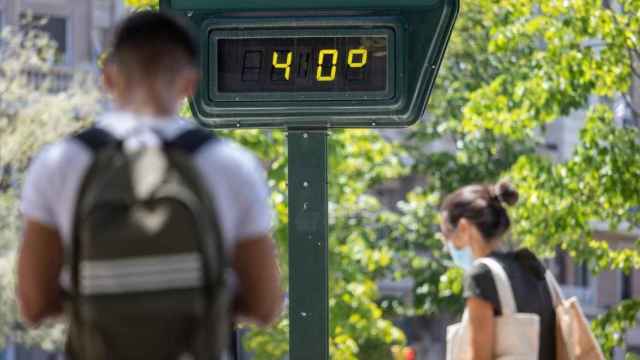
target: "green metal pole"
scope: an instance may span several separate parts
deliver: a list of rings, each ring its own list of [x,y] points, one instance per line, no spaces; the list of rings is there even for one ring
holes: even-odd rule
[[[290,328],[290,360],[329,360],[328,267],[328,214],[327,143],[327,130],[290,130],[288,136],[288,151],[289,171],[288,180],[289,202],[289,306]]]

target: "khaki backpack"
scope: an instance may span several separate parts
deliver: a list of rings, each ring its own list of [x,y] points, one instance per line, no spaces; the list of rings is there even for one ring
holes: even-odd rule
[[[229,293],[225,279],[227,268],[217,217],[211,202],[211,197],[192,161],[193,156],[202,146],[216,139],[211,133],[198,129],[189,129],[172,141],[164,141],[158,135],[158,146],[128,147],[126,141],[118,140],[100,128],[93,128],[76,135],[75,139],[91,150],[94,159],[83,181],[77,202],[72,245],[65,253],[65,265],[71,275],[71,284],[65,307],[70,323],[67,350],[68,357],[75,360],[192,359],[222,359],[225,355],[229,326]]]

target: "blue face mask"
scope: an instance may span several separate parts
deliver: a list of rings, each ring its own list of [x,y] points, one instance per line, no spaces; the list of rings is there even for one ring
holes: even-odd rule
[[[454,263],[461,268],[466,271],[470,270],[473,265],[474,259],[470,246],[465,247],[459,250],[450,242],[447,243],[449,251]]]

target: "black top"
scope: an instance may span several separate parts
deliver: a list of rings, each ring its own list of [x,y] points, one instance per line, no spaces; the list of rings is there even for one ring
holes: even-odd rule
[[[499,262],[505,270],[512,285],[518,313],[531,313],[539,315],[541,322],[540,347],[539,360],[555,360],[555,313],[550,292],[545,279],[545,268],[535,255],[528,250],[524,249],[514,252],[493,252],[489,256]],[[501,316],[501,307],[496,286],[490,269],[485,264],[478,264],[465,274],[464,283],[464,298],[477,297],[492,304],[496,316]]]

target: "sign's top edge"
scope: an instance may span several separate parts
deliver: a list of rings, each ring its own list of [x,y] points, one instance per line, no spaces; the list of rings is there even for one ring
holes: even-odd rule
[[[447,0],[316,0],[312,1],[296,0],[280,0],[276,1],[258,0],[236,0],[232,1],[226,0],[165,0],[164,3],[174,10],[210,10],[212,9],[220,11],[241,9],[245,10],[287,10],[324,9],[361,9],[384,8],[411,8],[430,7]]]

